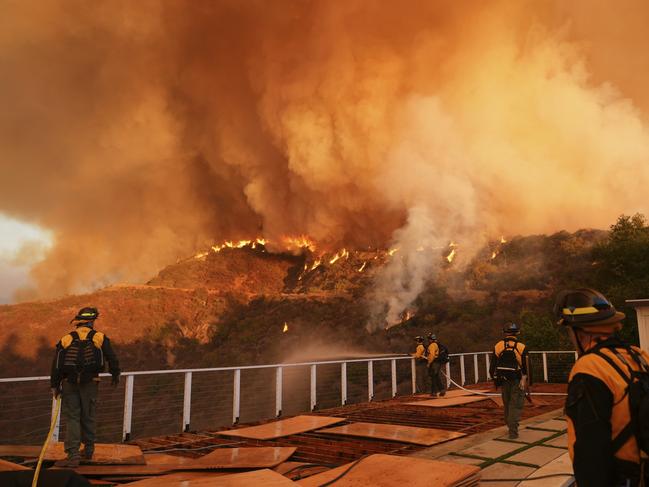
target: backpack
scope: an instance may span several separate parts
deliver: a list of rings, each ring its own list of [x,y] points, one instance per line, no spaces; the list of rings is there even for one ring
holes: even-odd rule
[[[444,345],[438,342],[439,352],[438,356],[436,360],[438,362],[442,364],[446,364],[450,361],[448,348]]]
[[[504,349],[500,355],[496,356],[496,361],[495,374],[497,379],[513,380],[521,377],[521,368],[518,361],[516,351],[517,344],[520,343],[515,339],[504,339]],[[513,346],[509,344],[513,342]]]
[[[633,371],[626,360],[614,347],[605,347],[615,354],[621,362],[627,366],[630,377],[622,371],[616,363],[600,351],[601,346],[588,353],[593,353],[604,359],[624,380],[628,384],[625,393],[629,395],[630,422],[613,440],[613,449],[616,453],[634,434],[640,450],[649,456],[649,366],[642,356],[628,346],[623,347],[640,367],[639,371]]]
[[[57,359],[57,367],[61,371],[62,375],[72,382],[86,382],[104,369],[104,362],[103,351],[94,345],[93,338],[96,333],[96,330],[91,330],[87,335],[85,340],[81,340],[77,332],[73,330],[70,334],[72,341],[68,347],[60,349]]]

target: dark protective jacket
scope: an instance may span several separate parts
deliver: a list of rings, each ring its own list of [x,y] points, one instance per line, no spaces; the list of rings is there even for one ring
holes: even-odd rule
[[[570,374],[566,410],[568,418],[568,444],[576,479],[578,484],[591,487],[607,487],[617,485],[623,479],[631,479],[631,485],[637,485],[640,473],[640,453],[636,439],[633,435],[618,445],[616,439],[630,421],[630,411],[628,397],[626,393],[627,384],[617,371],[603,358],[588,352],[577,360]],[[599,343],[600,350],[624,371],[628,368],[616,357],[614,352],[604,347],[612,347],[618,351],[629,365],[638,370],[639,366],[629,355],[625,349],[626,345],[615,337]],[[634,350],[649,361],[649,354],[633,346]]]
[[[514,342],[516,341],[514,351],[522,375],[528,375],[527,365],[528,351],[527,347],[521,342],[518,339],[514,334],[510,336],[508,336],[496,343],[491,357],[490,366],[490,374],[493,378],[495,376],[498,359],[505,349],[505,343],[508,342],[510,347],[514,346]]]
[[[63,369],[63,365],[61,362],[62,352],[70,347],[74,341],[73,336],[69,333],[62,337],[56,345],[56,350],[51,370],[51,388],[57,388],[66,377],[69,381],[83,383],[91,381],[98,376],[99,371],[82,371],[78,377],[67,377]],[[110,373],[115,377],[120,375],[119,363],[117,357],[112,348],[109,338],[101,332],[96,331],[92,337],[92,346],[101,351],[105,360],[108,364]],[[87,340],[92,329],[91,327],[81,325],[74,330],[78,335],[80,340]]]

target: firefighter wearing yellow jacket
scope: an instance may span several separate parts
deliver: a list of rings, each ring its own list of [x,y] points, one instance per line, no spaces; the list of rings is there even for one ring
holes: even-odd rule
[[[649,354],[639,348],[630,346],[613,335],[621,328],[621,322],[625,317],[600,293],[591,289],[565,290],[558,295],[554,310],[560,325],[565,326],[579,355],[578,359],[570,373],[566,409],[568,420],[568,444],[577,483],[581,487],[597,487],[649,485],[649,466],[647,462],[649,415]]]
[[[94,323],[100,314],[96,308],[86,307],[80,310],[71,322],[76,322],[76,329],[62,337],[57,344],[51,372],[51,387],[56,398],[61,394],[62,409],[61,413],[66,423],[66,429],[64,446],[67,459],[57,462],[57,466],[75,468],[80,464],[82,454],[85,460],[91,460],[93,456],[96,432],[96,406],[98,393],[99,373],[103,372],[107,360],[112,378],[112,383],[115,387],[119,382],[120,373],[119,364],[108,337],[103,333],[94,329]],[[80,452],[80,443],[84,443],[84,450]]]
[[[412,356],[415,360],[416,370],[416,384],[418,393],[423,393],[428,389],[427,384],[428,371],[427,348],[424,343],[424,338],[421,336],[416,336],[415,340],[417,344],[415,352]]]
[[[427,359],[428,371],[431,383],[431,396],[435,397],[440,396],[444,396],[446,393],[446,388],[441,376],[441,369],[444,363],[443,358],[442,347],[437,341],[437,336],[433,333],[429,333],[428,337],[429,343],[427,352]]]
[[[521,329],[514,323],[507,323],[503,328],[504,338],[495,344],[490,365],[490,374],[494,379],[496,386],[502,386],[502,397],[504,409],[504,418],[509,430],[509,439],[518,439],[518,428],[523,409],[528,377],[528,351],[526,346],[517,339]]]

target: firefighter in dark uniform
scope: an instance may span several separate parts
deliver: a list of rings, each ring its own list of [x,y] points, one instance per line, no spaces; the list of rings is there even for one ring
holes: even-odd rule
[[[649,400],[649,354],[639,348],[631,346],[614,336],[615,332],[621,329],[621,322],[625,317],[600,293],[592,289],[565,290],[558,295],[554,310],[560,325],[566,327],[579,356],[570,373],[566,406],[568,425],[568,446],[577,483],[581,487],[597,487],[649,485],[649,468],[646,454],[639,446],[647,444],[647,438],[638,433],[633,426],[644,422],[644,431],[646,435],[649,418],[648,402],[644,402],[644,409],[640,413],[638,403]]]
[[[507,323],[503,328],[504,338],[495,344],[490,365],[490,374],[494,379],[496,386],[502,387],[501,393],[504,407],[504,418],[509,431],[509,439],[518,439],[518,430],[524,404],[528,375],[528,349],[517,337],[521,330],[516,323]]]
[[[428,364],[426,351],[427,349],[422,336],[416,336],[415,340],[417,344],[415,352],[412,356],[415,360],[416,370],[416,384],[418,393],[422,393],[427,390]]]
[[[440,354],[441,350],[434,333],[429,333],[428,337],[429,341],[427,357],[428,369],[431,382],[431,396],[435,397],[440,396],[445,396],[446,392],[445,382],[442,380],[441,373],[442,363]]]
[[[120,374],[119,363],[107,336],[93,328],[99,313],[96,308],[85,307],[81,309],[70,323],[76,322],[76,329],[63,337],[57,344],[51,374],[51,387],[55,397],[61,395],[62,407],[62,415],[66,423],[66,429],[64,445],[67,459],[57,462],[57,466],[74,467],[79,465],[82,453],[85,460],[91,460],[94,452],[96,426],[95,417],[99,379],[98,374],[103,371],[105,362],[108,362],[113,386],[118,386]],[[84,443],[84,450],[80,453],[80,443]]]

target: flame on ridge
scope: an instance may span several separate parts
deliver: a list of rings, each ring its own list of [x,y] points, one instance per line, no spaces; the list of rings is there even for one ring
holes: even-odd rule
[[[282,329],[283,333],[289,332],[288,331],[288,326],[287,322],[284,322],[283,331]]]
[[[366,260],[365,263],[364,261],[362,265],[358,270],[358,272],[363,272],[363,271],[365,268],[367,264]]]
[[[349,253],[344,247],[340,252],[337,253],[329,260],[329,264],[333,264],[342,258],[347,258],[349,257]]]

